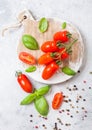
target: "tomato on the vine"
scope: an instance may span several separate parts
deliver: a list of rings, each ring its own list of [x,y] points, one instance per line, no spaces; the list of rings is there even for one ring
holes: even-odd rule
[[[65,48],[61,48],[59,51],[59,52],[61,55],[61,60],[64,60],[69,58],[69,55]]]
[[[59,65],[54,61],[52,62],[45,67],[42,73],[42,77],[45,81],[46,80],[52,77],[56,72],[59,68]]]
[[[56,42],[61,41],[63,43],[67,42],[71,36],[71,34],[67,31],[58,31],[60,32],[56,32],[53,37],[54,41]]]
[[[44,52],[55,52],[59,50],[59,47],[57,42],[53,41],[47,41],[43,43],[41,47],[41,50]]]
[[[48,64],[54,60],[53,57],[52,57],[50,52],[46,53],[40,56],[38,60],[38,64],[43,65],[44,64]]]

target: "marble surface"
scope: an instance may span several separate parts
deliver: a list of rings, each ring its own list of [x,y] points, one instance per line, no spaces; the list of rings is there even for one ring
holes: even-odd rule
[[[18,42],[22,33],[23,28],[13,30],[12,29],[8,35],[8,31],[3,38],[0,33],[0,37],[0,130],[37,130],[35,129],[42,130],[52,130],[55,126],[55,122],[57,123],[58,129],[65,130],[92,130],[92,74],[89,73],[92,72],[92,34],[91,30],[92,26],[92,0],[76,0],[78,1],[70,0],[25,0],[12,0],[14,1],[6,0],[0,0],[0,32],[1,32],[4,27],[17,22],[17,17],[20,12],[25,9],[31,10],[35,18],[37,19],[44,16],[47,17],[57,17],[72,22],[80,31],[82,35],[84,41],[85,47],[84,61],[79,73],[73,78],[66,82],[61,84],[53,85],[51,90],[46,96],[49,103],[50,110],[47,118],[40,117],[35,109],[33,104],[26,106],[20,106],[20,102],[27,94],[21,90],[16,80],[15,75],[15,70],[21,70],[21,65],[18,60],[16,51],[17,49]],[[62,91],[66,97],[65,96],[66,103],[65,101],[60,109],[56,111],[52,109],[51,104],[52,99],[55,93],[61,91]],[[44,85],[34,81],[35,80],[30,79],[36,89]],[[73,89],[75,84],[77,86],[77,90]],[[61,119],[62,123],[58,122],[57,118]],[[44,123],[47,127],[42,127]]]

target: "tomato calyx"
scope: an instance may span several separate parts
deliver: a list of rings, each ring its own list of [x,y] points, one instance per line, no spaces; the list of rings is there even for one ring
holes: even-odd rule
[[[16,78],[17,77],[23,73],[20,71],[16,71],[15,74]]]
[[[56,64],[59,65],[61,65],[62,61],[60,60],[56,60]]]
[[[68,38],[72,38],[72,34],[69,32],[68,31],[66,35]]]

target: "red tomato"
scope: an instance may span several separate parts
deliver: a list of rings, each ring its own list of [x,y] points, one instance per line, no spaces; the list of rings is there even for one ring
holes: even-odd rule
[[[35,58],[30,54],[26,52],[20,52],[19,57],[20,60],[25,63],[31,65],[35,64],[36,62]]]
[[[30,93],[33,91],[33,88],[31,83],[25,74],[23,74],[20,72],[16,72],[17,76],[17,80],[22,89],[27,92]]]
[[[52,62],[45,67],[42,73],[42,77],[45,81],[46,80],[52,77],[56,72],[59,68],[59,67],[54,60],[53,62]]]
[[[44,43],[43,43],[41,47],[41,50],[44,52],[54,52],[59,50],[59,49],[56,42],[54,41],[48,41]]]
[[[63,101],[63,94],[61,93],[56,93],[54,96],[52,103],[52,108],[55,109],[59,109]]]
[[[67,52],[65,48],[61,48],[59,52],[61,55],[61,59],[64,60],[68,58],[69,58],[69,54]]]
[[[38,64],[43,65],[43,64],[47,64],[53,61],[53,57],[52,59],[51,54],[49,51],[48,53],[46,53],[40,56],[40,58],[38,60]]]
[[[56,42],[60,41],[63,42],[63,43],[68,41],[69,39],[69,35],[68,37],[69,32],[67,31],[59,31],[61,32],[56,32],[53,37],[54,41]]]

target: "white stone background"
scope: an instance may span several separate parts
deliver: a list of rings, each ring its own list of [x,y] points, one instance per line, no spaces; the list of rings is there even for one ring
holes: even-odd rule
[[[63,130],[91,130],[92,128],[92,89],[89,89],[89,87],[92,87],[92,75],[88,72],[92,71],[92,0],[75,0],[77,1],[71,0],[11,0],[0,0],[0,31],[7,25],[9,25],[17,22],[17,17],[19,12],[24,11],[22,10],[27,9],[31,10],[34,15],[36,19],[43,17],[56,17],[67,20],[68,21],[74,24],[80,31],[82,35],[84,41],[85,49],[84,60],[83,65],[81,69],[81,73],[76,76],[72,79],[65,83],[56,85],[52,85],[52,91],[46,95],[46,97],[48,101],[50,106],[50,110],[46,121],[45,119],[39,117],[39,115],[35,109],[33,105],[34,104],[27,106],[20,106],[20,102],[27,94],[23,91],[20,88],[16,80],[15,75],[15,71],[21,69],[21,65],[19,63],[18,65],[18,60],[16,51],[18,43],[19,40],[22,33],[22,28],[14,31],[11,31],[10,34],[6,33],[5,37],[0,36],[0,130],[36,130],[35,126],[37,125],[39,130],[44,130],[42,124],[46,124],[47,130],[53,130],[55,124],[53,123],[57,122],[58,124],[58,128],[60,128]],[[59,92],[57,91],[61,91],[65,94],[63,95],[68,95],[68,100],[69,98],[73,101],[71,103],[73,104],[75,108],[71,108],[69,103],[63,103],[62,108],[61,106],[60,110],[64,109],[66,111],[61,114],[60,115],[59,111],[54,111],[51,107],[51,103],[54,93]],[[69,91],[66,87],[73,88],[74,83],[78,86],[78,91]],[[30,79],[32,82],[34,86],[38,88],[42,86],[43,84],[36,82],[31,79]],[[83,97],[79,101],[79,103],[76,103],[76,98],[79,94]],[[64,125],[60,125],[57,120],[57,116],[58,117],[62,120],[63,124]],[[85,117],[85,112],[80,108],[85,107],[86,112],[87,110],[87,117]],[[66,109],[68,108],[70,109],[70,115],[69,115],[67,115]],[[69,126],[65,126],[66,122],[72,124]],[[73,115],[73,118],[70,118],[70,116],[71,115]],[[86,101],[84,102],[83,100],[85,97]],[[31,123],[30,121],[32,118],[33,122]],[[30,117],[31,114],[33,114],[33,117]],[[85,88],[85,91],[81,90]],[[80,113],[76,113],[77,110]],[[83,82],[86,81],[86,83]],[[76,107],[78,106],[79,108]]]

